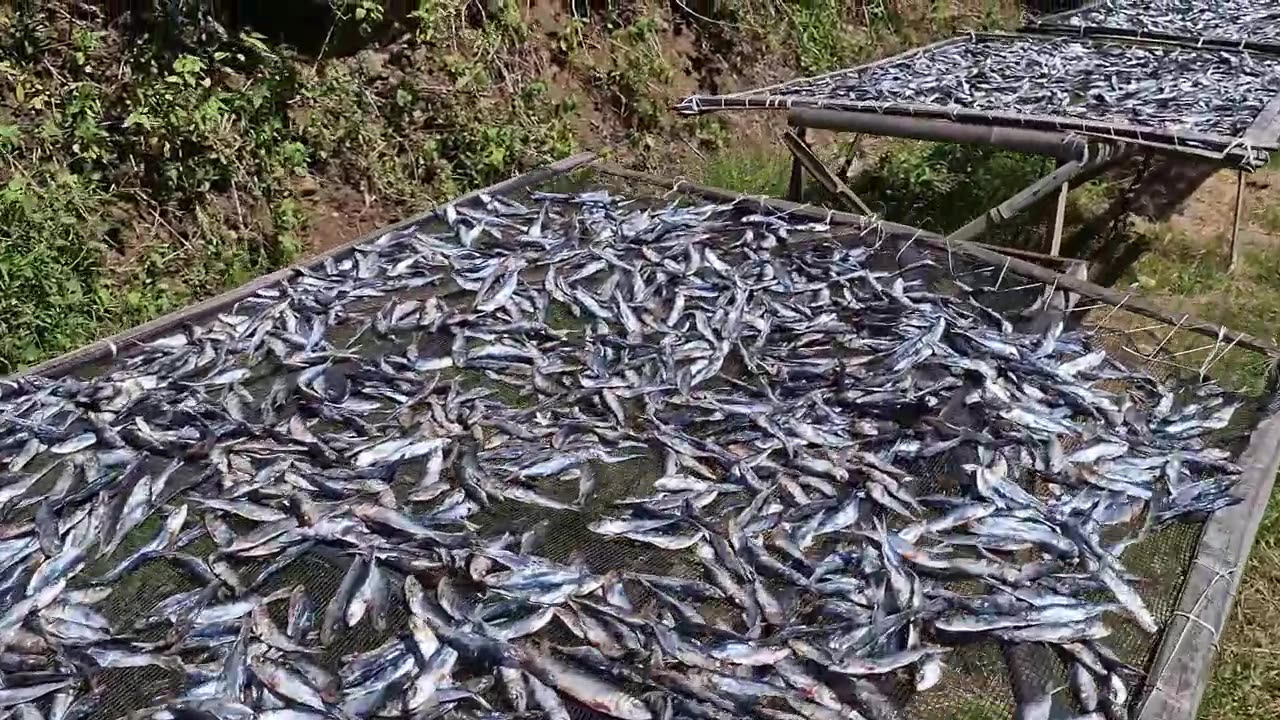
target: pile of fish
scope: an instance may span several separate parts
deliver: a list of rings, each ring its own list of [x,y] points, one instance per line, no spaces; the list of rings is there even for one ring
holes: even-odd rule
[[[1139,3],[1122,0],[1103,0],[1097,4],[1065,17],[1048,19],[1042,24],[1056,26],[1114,28],[1151,33],[1161,33],[1194,38],[1206,38],[1237,41],[1280,42],[1280,7],[1272,0],[1232,0],[1228,4],[1217,0],[1149,0]]]
[[[794,81],[774,88],[723,97],[691,97],[682,102],[679,109],[694,112],[722,107],[777,106],[781,104],[856,109],[898,104],[928,105],[942,108],[1066,118],[1170,131],[1183,131],[1234,138],[1242,133],[1280,89],[1280,58],[1232,51],[1170,46],[1147,46],[1063,38],[982,36],[926,50],[883,64]]]
[[[1139,673],[1106,646],[1106,636],[1123,623],[1158,631],[1123,550],[1165,525],[1230,505],[1237,467],[1205,437],[1227,425],[1238,403],[1212,384],[1178,389],[1117,363],[1045,304],[1013,319],[996,313],[919,247],[844,242],[829,225],[733,205],[638,202],[598,191],[480,198],[446,207],[435,220],[392,232],[242,301],[232,310],[129,349],[89,377],[22,378],[0,384],[0,710],[18,718],[110,717],[121,672],[170,672],[172,689],[128,714],[134,718],[536,718],[705,719],[896,718],[902,701],[938,685],[956,648],[981,642],[1005,652],[1021,718],[1046,718],[1055,702],[1089,718],[1123,718]],[[191,580],[152,606],[112,595],[139,592],[161,564]],[[1038,652],[1068,670],[1069,689],[1049,687],[1025,667]],[[297,567],[318,561],[334,570],[323,594]]]

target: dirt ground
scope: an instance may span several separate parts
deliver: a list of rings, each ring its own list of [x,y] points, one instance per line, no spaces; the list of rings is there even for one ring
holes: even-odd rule
[[[1171,229],[1208,246],[1227,241],[1232,228],[1237,185],[1236,173],[1225,169],[1212,176],[1169,221]],[[1240,239],[1242,247],[1269,247],[1280,243],[1280,229],[1273,218],[1280,219],[1275,213],[1280,207],[1280,169],[1273,165],[1245,176],[1244,201]]]

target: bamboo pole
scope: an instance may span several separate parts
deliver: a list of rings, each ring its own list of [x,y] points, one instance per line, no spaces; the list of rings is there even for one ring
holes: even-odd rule
[[[1061,250],[1061,246],[1067,201],[1070,188],[1069,182],[1064,182],[1061,186],[1059,191],[1049,254],[1053,256],[1058,256]]]
[[[1237,182],[1234,215],[1229,248],[1230,257],[1228,271],[1230,273],[1234,273],[1238,260],[1238,239],[1243,207],[1244,187],[1244,171],[1237,171]]]
[[[678,110],[696,105],[699,113],[726,110],[764,110],[825,109],[849,112],[877,113],[898,117],[918,117],[935,118],[957,123],[1001,127],[1020,127],[1051,132],[1070,132],[1089,133],[1108,138],[1114,142],[1139,141],[1161,146],[1168,153],[1181,155],[1191,142],[1204,147],[1194,149],[1211,150],[1223,155],[1241,150],[1239,137],[1187,131],[1177,131],[1096,120],[1069,118],[1065,116],[996,111],[986,111],[916,103],[850,100],[793,96],[769,96],[736,95],[732,96],[693,96],[680,103]],[[1262,153],[1278,149],[1276,138],[1253,143],[1250,165],[1262,165]]]
[[[1089,143],[1077,135],[1035,130],[975,124],[956,123],[947,120],[852,111],[797,108],[789,112],[788,121],[791,126],[823,129],[839,132],[855,132],[932,141],[987,145],[1015,151],[1046,155],[1064,160],[1078,160],[1091,151]]]
[[[794,155],[792,162],[791,171],[788,188],[788,199],[797,202],[801,201],[803,196],[803,168],[801,159],[799,155]],[[796,133],[796,138],[803,144],[807,129],[803,127],[798,127]]]
[[[783,142],[799,164],[832,195],[841,200],[848,210],[855,210],[869,216],[875,215],[861,198],[855,193],[819,159],[802,137],[804,127],[800,126],[794,131],[784,132],[782,136]]]

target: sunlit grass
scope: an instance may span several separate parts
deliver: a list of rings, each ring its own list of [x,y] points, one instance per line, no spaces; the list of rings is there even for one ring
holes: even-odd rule
[[[704,166],[701,181],[705,184],[748,194],[781,197],[786,193],[789,175],[790,164],[779,144],[776,148],[753,146],[749,148],[737,148],[729,147],[708,159]]]
[[[1242,249],[1236,272],[1229,273],[1225,241],[1221,238],[1206,241],[1192,239],[1161,224],[1144,231],[1152,246],[1135,265],[1125,282],[1135,283],[1144,294],[1159,298],[1176,309],[1264,339],[1274,340],[1280,321],[1280,247],[1255,247]],[[1266,359],[1256,354],[1232,351],[1218,363],[1211,374],[1240,389],[1255,392],[1262,389],[1267,367]]]

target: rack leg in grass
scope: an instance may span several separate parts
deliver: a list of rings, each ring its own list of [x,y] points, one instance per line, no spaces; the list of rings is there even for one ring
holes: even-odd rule
[[[1063,183],[1058,193],[1057,204],[1051,240],[1050,254],[1055,257],[1060,255],[1067,200],[1070,188],[1070,183]]]
[[[802,201],[803,185],[803,168],[799,157],[793,157],[787,199],[796,202]],[[801,126],[796,128],[795,132],[798,138],[803,141],[806,131],[805,127]]]
[[[860,212],[868,216],[874,215],[869,207],[833,172],[813,153],[812,149],[796,131],[786,131],[781,138],[793,156],[793,161],[804,169],[830,193],[838,198],[846,209]],[[796,128],[802,131],[804,127]]]
[[[1238,170],[1234,216],[1229,246],[1230,256],[1228,272],[1234,272],[1236,268],[1238,259],[1238,238],[1243,207],[1244,191],[1244,170]]]

